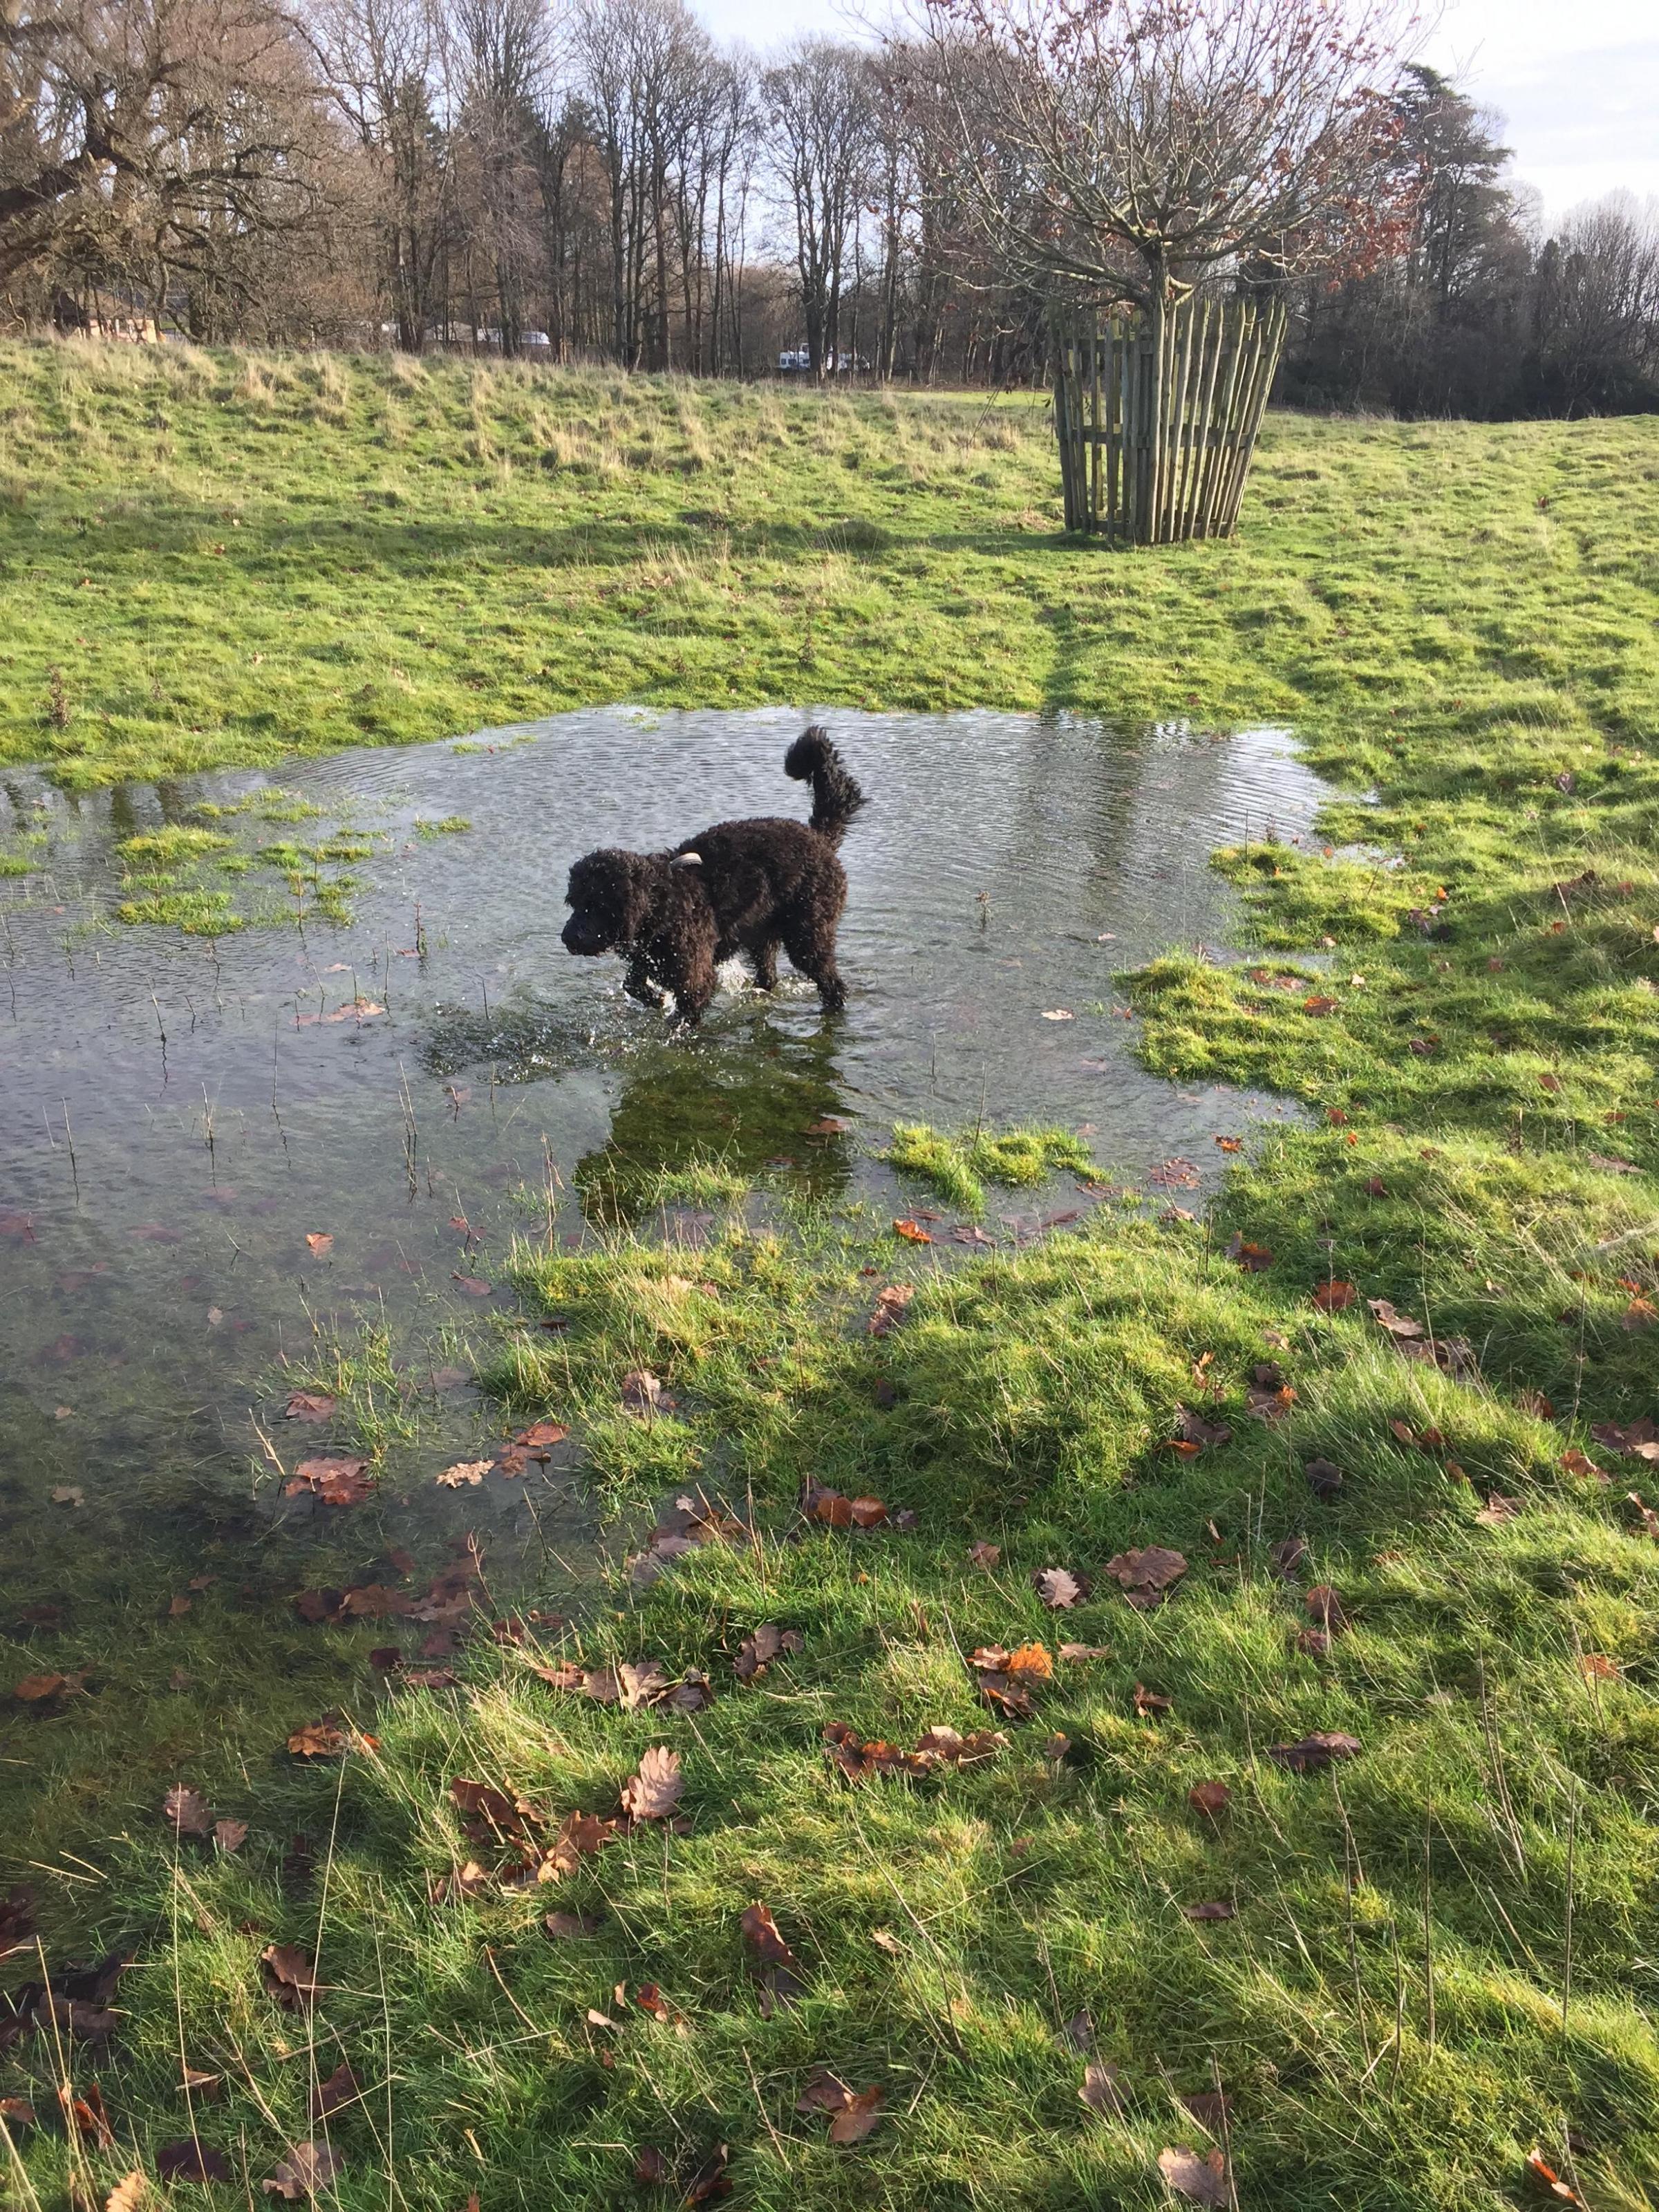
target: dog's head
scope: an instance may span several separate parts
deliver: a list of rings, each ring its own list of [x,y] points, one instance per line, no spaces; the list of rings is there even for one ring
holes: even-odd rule
[[[565,900],[573,910],[562,934],[563,945],[573,954],[592,957],[633,945],[643,933],[659,896],[663,863],[650,856],[608,848],[596,851],[576,861],[570,872]]]

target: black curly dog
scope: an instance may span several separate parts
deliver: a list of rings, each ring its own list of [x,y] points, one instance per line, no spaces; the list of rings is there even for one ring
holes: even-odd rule
[[[836,939],[848,884],[836,848],[866,799],[824,730],[815,726],[792,744],[784,761],[786,775],[812,785],[813,805],[810,824],[780,817],[719,823],[668,853],[644,854],[617,848],[599,849],[579,860],[571,869],[565,901],[574,909],[562,935],[567,951],[586,957],[619,950],[627,955],[626,991],[645,1004],[659,1006],[671,992],[683,1019],[697,1022],[714,994],[717,966],[740,951],[750,956],[757,986],[769,992],[776,984],[778,951],[817,984],[825,1010],[839,1011],[846,994],[836,962]]]

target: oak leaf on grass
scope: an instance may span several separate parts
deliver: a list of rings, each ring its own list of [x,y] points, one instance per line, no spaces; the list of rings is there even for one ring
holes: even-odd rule
[[[623,1811],[634,1820],[665,1820],[672,1816],[684,1789],[679,1754],[665,1746],[650,1747],[642,1756],[638,1771],[623,1784],[621,1795]]]
[[[313,2197],[336,2179],[344,2162],[329,2144],[308,2140],[294,2144],[278,2165],[273,2176],[261,2183],[262,2191],[290,2201]]]
[[[1171,2191],[1193,2203],[1224,2210],[1232,2201],[1226,2161],[1223,2150],[1215,2148],[1202,2157],[1186,2145],[1163,2148],[1158,2154],[1158,2169]]]

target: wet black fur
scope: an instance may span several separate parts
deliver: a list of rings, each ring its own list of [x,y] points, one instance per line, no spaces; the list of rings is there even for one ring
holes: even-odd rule
[[[783,764],[789,777],[811,782],[814,803],[809,824],[784,817],[761,817],[715,823],[670,852],[647,854],[607,848],[579,859],[570,872],[566,902],[574,909],[562,935],[568,951],[586,957],[618,950],[629,958],[625,989],[646,1004],[659,1005],[672,992],[681,1016],[695,1023],[714,997],[717,965],[740,951],[749,956],[759,988],[775,988],[780,948],[798,970],[813,979],[827,1011],[842,1007],[846,992],[836,963],[836,939],[848,885],[836,849],[846,829],[866,799],[824,730],[812,726],[792,744]]]

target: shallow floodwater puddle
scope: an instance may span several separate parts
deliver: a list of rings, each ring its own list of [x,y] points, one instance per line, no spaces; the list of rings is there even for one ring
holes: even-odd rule
[[[119,1587],[143,1556],[258,1548],[276,1585],[304,1580],[308,1544],[370,1560],[388,1543],[430,1560],[465,1528],[492,1542],[500,1577],[592,1556],[585,1509],[564,1479],[444,1491],[434,1472],[476,1452],[481,1409],[463,1381],[480,1316],[507,1304],[499,1273],[513,1231],[545,1226],[550,1165],[558,1236],[580,1236],[580,1192],[708,1151],[828,1194],[881,1188],[887,1172],[868,1157],[894,1121],[1054,1121],[1085,1130],[1104,1170],[1139,1182],[1173,1156],[1209,1182],[1223,1164],[1212,1139],[1285,1110],[1273,1099],[1180,1091],[1138,1068],[1114,975],[1176,943],[1218,945],[1237,908],[1206,860],[1212,845],[1246,836],[1305,836],[1323,789],[1273,729],[1228,736],[1019,715],[824,716],[870,799],[843,850],[852,888],[841,945],[850,1005],[831,1021],[797,978],[769,1000],[734,980],[693,1036],[624,999],[617,960],[574,960],[559,945],[567,866],[595,844],[665,847],[721,816],[804,811],[781,761],[804,715],[605,711],[412,750],[368,750],[284,768],[280,787],[330,817],[376,826],[349,922],[258,923],[214,939],[119,924],[117,842],[246,803],[274,780],[244,771],[71,799],[23,774],[0,781],[0,845],[35,864],[0,890],[0,1533],[9,1595],[24,1604],[65,1579]],[[329,1433],[283,1420],[270,1379],[337,1332],[348,1340],[381,1327],[404,1366],[398,1403],[420,1425],[373,1508],[338,1514],[300,1500],[272,1522],[260,1429],[289,1468]],[[999,1237],[1030,1225],[1032,1200],[994,1192],[988,1231]]]

